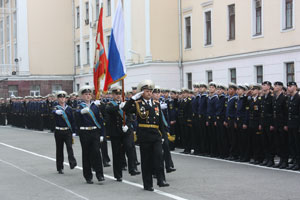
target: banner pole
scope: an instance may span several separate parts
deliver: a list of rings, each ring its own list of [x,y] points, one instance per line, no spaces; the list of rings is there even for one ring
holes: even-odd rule
[[[125,96],[124,87],[125,89],[124,83],[124,79],[122,79],[122,102],[125,102]],[[125,126],[126,125],[125,112],[123,112],[123,126]]]

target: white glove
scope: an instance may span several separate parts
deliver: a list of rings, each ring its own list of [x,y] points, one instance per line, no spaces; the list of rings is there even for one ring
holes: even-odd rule
[[[164,142],[164,138],[162,138],[162,145]]]
[[[102,104],[101,103],[100,100],[96,100],[95,99],[94,104],[98,106]]]
[[[143,90],[142,92],[140,92],[136,94],[131,98],[134,100],[136,100],[140,98],[144,92]]]
[[[62,115],[63,113],[63,111],[61,110],[57,110],[54,112],[58,115]]]
[[[72,136],[75,137],[76,135],[76,133],[72,133]]]
[[[104,141],[104,137],[102,136],[100,136],[100,142],[102,143]]]
[[[125,106],[126,102],[121,102],[119,105],[119,109],[121,109]]]
[[[168,107],[166,103],[161,103],[160,105],[162,110],[167,109],[167,107]]]
[[[81,110],[81,114],[84,114],[89,113],[89,109],[90,108],[86,107]]]
[[[122,129],[125,134],[128,130],[128,126],[126,125],[121,127],[123,128]]]

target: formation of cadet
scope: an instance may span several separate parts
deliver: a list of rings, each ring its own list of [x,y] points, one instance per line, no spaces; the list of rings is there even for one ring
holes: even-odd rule
[[[212,81],[210,84],[194,84],[194,92],[184,88],[181,91],[171,90],[168,101],[167,100],[169,114],[176,110],[174,116],[170,115],[169,119],[170,133],[176,135],[175,145],[184,149],[182,153],[213,157],[241,162],[249,162],[253,164],[283,169],[300,170],[300,164],[300,101],[297,84],[294,82],[289,82],[286,89],[282,82],[276,82],[272,85],[268,80],[259,85],[241,85],[229,84],[228,88],[223,85],[218,85]],[[276,155],[280,157],[280,162],[275,164],[274,159]]]

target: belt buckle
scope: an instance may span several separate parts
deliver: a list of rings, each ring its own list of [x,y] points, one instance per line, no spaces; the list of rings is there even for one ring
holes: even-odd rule
[[[211,116],[208,116],[208,119],[211,119]]]
[[[218,117],[217,115],[217,119],[220,119],[219,115]]]
[[[238,116],[237,120],[239,121],[240,118]]]

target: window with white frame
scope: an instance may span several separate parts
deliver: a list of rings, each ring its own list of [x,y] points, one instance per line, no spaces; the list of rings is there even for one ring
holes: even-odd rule
[[[11,46],[9,45],[7,45],[6,52],[6,62],[7,64],[11,64]]]
[[[38,85],[32,85],[30,88],[30,96],[40,96],[40,86]]]
[[[111,0],[107,0],[107,16],[111,16]]]
[[[15,11],[13,14],[13,38],[16,39],[17,37],[17,14]]]
[[[18,86],[16,85],[9,85],[8,88],[8,95],[9,97],[14,96],[18,96]]]
[[[89,2],[86,2],[85,5],[86,11],[85,24],[87,25],[89,22]]]
[[[76,28],[80,28],[80,10],[79,6],[77,7],[76,8]]]
[[[79,91],[80,87],[80,84],[76,84],[76,91]]]
[[[3,7],[3,0],[0,0],[0,7]]]
[[[204,13],[205,23],[204,29],[205,33],[204,31],[205,39],[204,37],[205,41],[205,45],[211,45],[212,43],[212,30],[211,23],[212,25],[211,18],[211,11],[207,11]]]
[[[96,0],[96,20],[100,19],[99,18],[100,9],[100,5],[99,0]]]
[[[294,25],[294,0],[281,0],[282,2],[282,30],[284,30],[293,29]]]
[[[192,89],[192,84],[193,86],[192,81],[192,73],[187,73],[187,83],[188,89]]]
[[[230,70],[229,68],[230,74],[230,81],[231,83],[235,83],[235,85],[237,81],[236,72],[236,68],[231,68]]]
[[[210,71],[206,71],[207,79],[207,83],[209,83],[213,81],[213,73],[210,69]]]
[[[234,40],[235,38],[235,4],[232,4],[228,6],[228,16],[229,24],[228,22],[229,28],[228,26],[229,30],[229,35],[228,40]]]
[[[289,63],[285,63],[286,67],[286,79],[287,83],[293,81],[295,81],[295,75],[294,62],[287,62]]]
[[[76,45],[76,50],[77,64],[76,62],[77,66],[79,66],[81,65],[80,58],[80,45]]]
[[[253,2],[252,1],[253,12],[252,10],[253,16],[253,20],[252,18],[253,24],[253,31],[252,29],[253,36],[257,36],[262,35],[263,29],[262,23],[263,19],[263,12],[262,8],[263,0],[252,0]]]
[[[14,59],[18,57],[18,51],[17,46],[17,42],[15,42],[14,45],[14,58],[13,56]]]
[[[85,85],[89,85],[89,82],[86,82]]]
[[[0,24],[0,45],[3,45],[4,39],[4,30],[3,32],[4,28],[3,26],[3,22],[1,19]]]
[[[10,40],[10,16],[7,16],[6,19],[6,41],[9,42]]]
[[[256,82],[261,84],[263,81],[263,66],[261,65],[257,65],[259,66],[255,66],[256,70]]]
[[[86,42],[86,63],[89,64],[90,64],[90,47],[89,42]]]
[[[185,49],[187,49],[191,48],[191,16],[187,16],[186,18],[185,16]]]
[[[5,62],[4,49],[5,48],[1,48],[0,51],[0,64],[4,64]]]
[[[57,92],[62,90],[62,85],[56,84],[54,85],[52,85],[52,94],[58,93]]]

